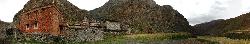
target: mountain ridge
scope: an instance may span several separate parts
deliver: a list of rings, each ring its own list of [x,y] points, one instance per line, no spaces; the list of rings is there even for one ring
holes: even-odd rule
[[[210,30],[204,33],[207,33],[204,35],[208,35],[206,34],[211,35],[223,35],[221,34],[226,33],[230,31],[237,30],[244,30],[249,28],[250,26],[249,24],[250,24],[250,23],[248,23],[246,22],[250,22],[250,18],[248,17],[250,17],[250,13],[245,13],[247,14],[243,14],[237,17],[224,20],[219,21],[215,21],[220,23],[216,23],[215,22],[214,27],[212,27],[208,26],[214,23],[211,23],[214,21],[200,24],[198,24],[193,27],[197,28],[195,29],[200,31],[205,30]],[[205,27],[209,27],[211,28],[209,29],[200,29]],[[197,32],[199,31],[195,31]],[[201,32],[200,34],[202,34]],[[217,32],[214,32],[215,31]]]
[[[109,1],[104,4],[104,5],[100,7],[90,11],[90,13],[98,19],[105,20],[113,20],[118,21],[125,24],[131,25],[133,27],[137,27],[135,28],[140,30],[133,30],[136,31],[143,31],[148,32],[146,31],[153,32],[165,32],[169,31],[172,32],[169,30],[176,31],[189,31],[191,30],[191,26],[190,28],[189,25],[187,21],[178,11],[173,9],[170,5],[167,5],[161,6],[157,4],[152,0],[126,0],[120,1],[109,0]],[[154,29],[156,30],[158,31],[154,31]],[[149,2],[151,3],[148,3]],[[176,19],[178,20],[175,20]]]

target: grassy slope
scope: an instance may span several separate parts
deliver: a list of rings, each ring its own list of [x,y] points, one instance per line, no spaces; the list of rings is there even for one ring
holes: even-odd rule
[[[195,38],[191,38],[190,34],[182,33],[158,33],[154,34],[138,34],[128,35],[116,36],[112,37],[108,37],[104,40],[95,42],[88,42],[84,44],[179,44],[186,43],[190,44],[188,43],[193,44],[207,44],[212,43],[211,41],[207,41],[205,40],[201,41]]]
[[[219,42],[221,44],[250,44],[250,40],[244,39],[246,40],[240,39],[231,39],[224,37],[220,37],[206,36],[200,36],[196,38],[201,39],[202,39],[215,42]]]
[[[128,44],[143,43],[150,43],[154,42],[153,43],[161,41],[176,40],[182,39],[186,39],[191,37],[190,34],[184,33],[157,33],[153,34],[140,34],[124,35],[116,35],[118,36],[113,35],[109,35],[105,36],[105,39],[100,41],[84,42],[79,42],[81,43],[72,41],[70,42],[57,42],[59,43],[74,44]],[[32,40],[23,41],[22,43],[29,43],[33,44],[35,43],[39,44],[42,42],[36,41],[32,39]],[[15,43],[17,43],[16,41]]]

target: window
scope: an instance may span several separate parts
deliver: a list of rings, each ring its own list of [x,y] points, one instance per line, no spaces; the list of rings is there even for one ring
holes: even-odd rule
[[[36,20],[34,24],[34,29],[38,29],[38,22]]]
[[[29,30],[29,24],[26,24],[26,30]]]

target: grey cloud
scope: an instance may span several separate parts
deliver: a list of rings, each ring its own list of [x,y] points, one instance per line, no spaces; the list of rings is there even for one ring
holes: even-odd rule
[[[224,12],[226,11],[227,7],[224,7],[221,5],[226,4],[224,2],[216,1],[215,2],[211,7],[209,12],[208,13],[200,14],[202,16],[197,17],[193,17],[188,19],[189,23],[192,25],[198,24],[211,21],[214,20],[215,20],[224,16]]]
[[[188,20],[191,26],[192,25],[199,24],[199,23],[208,22],[212,20],[216,19],[216,17],[212,15],[203,15],[203,16],[191,18],[189,19]]]

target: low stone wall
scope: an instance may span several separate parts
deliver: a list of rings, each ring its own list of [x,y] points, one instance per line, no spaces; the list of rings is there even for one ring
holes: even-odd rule
[[[91,28],[83,29],[70,29],[66,31],[65,36],[67,36],[66,39],[67,40],[80,42],[83,41],[92,41],[103,40],[104,35],[102,30],[104,30],[99,28],[89,27]]]
[[[15,40],[19,42],[28,41],[33,41],[45,43],[58,42],[63,42],[65,43],[74,41],[75,42],[79,42],[92,41],[103,40],[104,35],[102,29],[98,28],[94,28],[90,27],[91,28],[83,29],[70,29],[64,30],[64,34],[66,35],[53,36],[48,34],[31,34],[33,35],[29,34],[17,34],[16,36],[12,35],[10,35],[11,37],[15,39]]]
[[[77,30],[76,36],[77,34],[76,38],[78,38],[75,40],[88,41],[92,41],[103,40],[103,37],[104,35],[102,30],[97,28],[89,28],[85,30]]]

